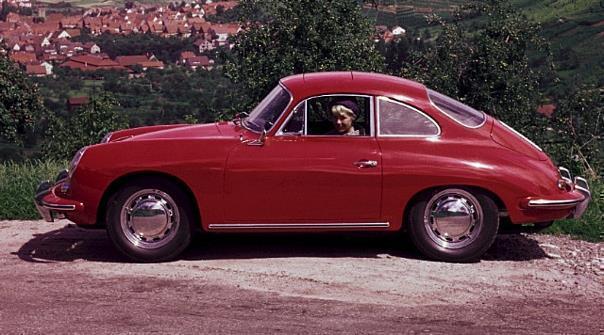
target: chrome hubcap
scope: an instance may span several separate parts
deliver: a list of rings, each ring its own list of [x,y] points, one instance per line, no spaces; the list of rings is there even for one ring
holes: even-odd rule
[[[154,189],[144,189],[135,193],[128,198],[124,204],[121,211],[120,220],[122,231],[129,242],[138,247],[145,249],[155,249],[163,246],[173,239],[180,223],[178,209],[173,199],[167,193]]]
[[[481,231],[483,219],[483,213],[480,205],[477,199],[467,191],[459,189],[449,189],[440,192],[432,197],[427,204],[424,214],[424,226],[431,240],[442,247],[452,249],[462,248],[470,244]]]

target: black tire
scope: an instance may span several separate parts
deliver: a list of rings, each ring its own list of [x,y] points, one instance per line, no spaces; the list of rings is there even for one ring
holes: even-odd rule
[[[409,212],[407,226],[411,240],[419,251],[430,259],[451,262],[468,262],[478,260],[492,244],[497,234],[499,224],[498,207],[490,197],[481,192],[452,187],[438,190],[423,195],[413,204]]]
[[[107,230],[109,237],[118,250],[132,260],[139,262],[158,262],[171,260],[175,258],[190,244],[192,232],[192,221],[194,217],[189,199],[181,189],[169,181],[158,179],[146,178],[134,181],[126,185],[111,196],[108,202],[106,216]]]

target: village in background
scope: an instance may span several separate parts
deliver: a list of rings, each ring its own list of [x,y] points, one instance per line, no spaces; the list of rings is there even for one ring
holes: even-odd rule
[[[213,71],[220,61],[220,51],[232,48],[230,38],[242,30],[237,11],[238,1],[224,1],[176,2],[165,4],[147,4],[136,2],[112,5],[92,4],[77,6],[67,2],[49,3],[30,0],[3,0],[0,11],[0,52],[5,54],[39,85],[47,107],[57,114],[72,111],[85,104],[100,90],[114,91],[132,126],[183,121],[188,115],[199,121],[208,121],[216,118],[227,102],[216,102],[217,96],[202,87],[193,91],[202,91],[211,95],[193,108],[175,102],[175,97],[147,79],[144,84],[124,83],[124,79],[143,78],[150,70],[163,79],[154,81],[177,83],[178,79],[164,77],[174,74],[182,78],[183,74],[202,70],[206,72],[204,81],[208,87],[216,88],[225,82],[220,70]],[[375,25],[375,41],[389,43],[405,35],[406,30],[399,26]],[[117,87],[120,80],[122,85],[149,86],[148,92],[128,92]],[[414,14],[424,15],[430,8],[416,8]],[[382,12],[394,11],[392,6],[383,6]],[[371,10],[371,5],[365,5],[365,11]],[[187,83],[192,84],[194,79],[188,78]],[[156,73],[166,70],[163,74]]]

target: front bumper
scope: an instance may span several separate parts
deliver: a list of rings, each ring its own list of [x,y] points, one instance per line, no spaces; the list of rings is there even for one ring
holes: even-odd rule
[[[57,178],[57,182],[53,183],[49,181],[43,181],[38,186],[34,200],[35,205],[40,215],[48,222],[53,222],[56,217],[56,219],[65,218],[65,214],[68,212],[78,211],[83,210],[83,203],[61,197],[57,195],[57,190],[62,184],[66,182],[64,179]],[[58,176],[63,176],[61,172]]]
[[[580,218],[586,211],[591,200],[591,194],[589,186],[586,180],[581,177],[575,177],[573,184],[574,191],[568,193],[568,195],[564,198],[557,199],[545,198],[532,198],[526,199],[524,203],[526,208],[540,210],[540,209],[551,210],[571,210],[571,212],[568,216],[568,218]]]

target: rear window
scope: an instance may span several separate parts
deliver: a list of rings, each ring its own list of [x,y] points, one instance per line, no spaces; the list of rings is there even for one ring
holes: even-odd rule
[[[486,118],[484,113],[468,106],[454,99],[432,90],[428,90],[428,94],[433,104],[439,108],[445,114],[459,123],[467,127],[474,128],[480,127],[485,122]]]

